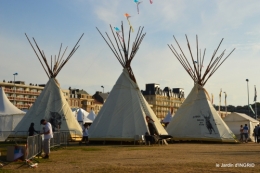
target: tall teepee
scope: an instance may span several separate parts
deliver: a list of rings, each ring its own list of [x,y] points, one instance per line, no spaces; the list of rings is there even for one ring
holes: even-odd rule
[[[78,44],[83,35],[82,35],[66,59],[64,61],[63,57],[67,49],[67,47],[61,56],[61,51],[62,45],[61,45],[58,56],[51,59],[51,64],[48,63],[46,58],[44,52],[40,50],[40,49],[34,38],[33,39],[36,46],[41,56],[42,60],[39,57],[34,47],[31,43],[26,34],[26,36],[33,49],[41,64],[46,73],[49,78],[49,80],[41,93],[33,105],[29,110],[24,117],[20,122],[15,129],[16,132],[23,131],[28,131],[29,126],[32,122],[36,125],[34,126],[37,131],[41,130],[40,120],[45,119],[52,124],[53,131],[70,131],[72,136],[80,139],[82,136],[82,129],[79,124],[75,118],[67,101],[64,96],[56,77],[60,71],[75,52],[79,48]]]
[[[156,116],[142,95],[138,86],[130,64],[138,50],[141,43],[145,35],[142,33],[143,29],[139,28],[138,32],[131,47],[129,47],[130,41],[130,37],[131,31],[129,30],[128,42],[125,38],[124,33],[123,23],[121,26],[121,33],[117,32],[115,34],[110,24],[111,30],[115,40],[116,48],[106,32],[108,39],[106,39],[98,29],[99,32],[106,42],[124,69],[113,88],[103,106],[99,112],[94,122],[90,127],[89,132],[89,140],[112,141],[133,141],[136,134],[137,135],[142,135],[149,131],[145,117],[147,116],[151,117],[154,121],[154,125],[158,133],[158,134],[167,135],[167,133],[160,123]]]
[[[187,36],[186,37],[188,47],[191,57],[191,62],[187,59],[184,53],[174,36],[174,38],[181,52],[179,54],[176,50],[172,45],[168,45],[174,55],[179,61],[182,65],[188,74],[190,75],[194,82],[194,86],[190,93],[182,105],[177,111],[174,116],[172,120],[169,124],[166,129],[169,134],[176,140],[192,140],[209,141],[232,142],[236,142],[234,134],[232,132],[218,114],[213,106],[211,102],[210,97],[204,87],[207,81],[235,49],[234,48],[226,58],[222,59],[224,55],[225,50],[218,56],[216,57],[217,52],[223,40],[223,38],[217,48],[214,52],[207,67],[203,65],[205,54],[206,49],[205,49],[202,57],[201,52],[198,47],[198,37],[196,37],[196,60],[193,56],[189,42]]]

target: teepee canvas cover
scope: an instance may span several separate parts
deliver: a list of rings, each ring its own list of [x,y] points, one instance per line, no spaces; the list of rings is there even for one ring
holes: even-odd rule
[[[120,37],[118,32],[116,33],[117,37],[115,36],[111,26],[110,26],[119,50],[113,49],[110,47],[114,47],[113,43],[108,44],[115,55],[124,69],[113,88],[103,106],[99,112],[94,122],[90,127],[89,132],[89,140],[116,141],[133,141],[136,135],[143,135],[149,131],[145,117],[148,116],[154,120],[154,124],[155,128],[159,134],[163,135],[167,135],[167,133],[160,123],[156,116],[142,95],[136,81],[130,65],[131,61],[136,53],[143,38],[145,34],[142,35],[142,30],[139,29],[135,40],[133,44],[131,53],[129,50],[129,40],[128,43],[128,48],[125,39],[123,32],[123,25],[121,25],[122,33]],[[130,29],[129,31],[129,38],[130,40]],[[123,50],[123,55],[121,54],[121,50]],[[105,40],[106,40],[101,33],[100,33]],[[121,45],[121,48],[118,47]]]
[[[45,119],[52,124],[53,131],[70,131],[73,136],[76,131],[76,137],[82,137],[81,128],[79,124],[75,118],[68,103],[63,95],[63,93],[54,78],[50,78],[44,89],[35,102],[20,122],[15,129],[15,131],[28,131],[31,123],[35,124],[34,126],[37,131],[41,131],[40,119]]]
[[[0,141],[5,141],[6,139],[11,133],[17,125],[21,120],[25,114],[26,113],[22,111],[16,107],[10,102],[5,93],[3,88],[1,86],[0,89]]]
[[[224,54],[224,50],[221,55],[214,59],[215,53],[216,55],[218,49],[215,51],[208,66],[207,67],[204,74],[202,72],[205,51],[202,59],[200,55],[198,49],[198,39],[197,42],[197,57],[196,61],[193,57],[187,37],[186,37],[192,60],[190,64],[179,45],[176,39],[175,39],[182,53],[181,56],[176,51],[173,46],[169,46],[172,51],[177,58],[194,81],[195,85],[188,96],[180,107],[175,114],[172,120],[169,124],[166,129],[169,134],[176,140],[193,140],[208,141],[231,142],[236,142],[235,136],[218,114],[212,105],[210,98],[207,92],[203,87],[209,78],[227,58],[234,50],[222,61],[221,60]],[[193,67],[190,65],[191,63]]]
[[[15,129],[15,131],[28,131],[29,126],[32,122],[36,125],[34,126],[37,131],[41,131],[40,119],[45,119],[52,124],[53,131],[70,131],[71,136],[75,139],[80,139],[82,136],[82,130],[73,113],[72,112],[70,107],[64,96],[56,79],[55,78],[61,69],[77,49],[79,47],[76,47],[79,41],[72,50],[67,59],[61,62],[63,55],[60,59],[59,55],[53,64],[53,67],[49,67],[45,57],[44,53],[39,50],[42,56],[42,58],[46,66],[47,70],[43,67],[45,71],[49,78],[49,80],[44,89],[35,102],[20,122]],[[31,43],[28,37],[27,37],[30,43],[34,50],[34,48]],[[35,42],[36,45],[38,49],[37,43]],[[38,56],[35,50],[35,54]],[[81,39],[83,34],[80,39]],[[59,54],[60,56],[60,51]],[[64,55],[65,51],[63,54]]]

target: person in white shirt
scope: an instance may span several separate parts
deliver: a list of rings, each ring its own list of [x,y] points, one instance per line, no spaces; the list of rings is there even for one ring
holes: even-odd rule
[[[43,118],[40,122],[41,125],[44,125],[43,130],[44,137],[44,141],[43,148],[45,154],[46,155],[42,158],[47,159],[49,158],[50,148],[50,139],[53,138],[52,125],[44,119]]]

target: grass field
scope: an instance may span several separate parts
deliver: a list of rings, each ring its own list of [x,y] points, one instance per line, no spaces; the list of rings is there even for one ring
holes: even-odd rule
[[[19,161],[8,163],[4,167],[0,168],[0,172],[45,172],[43,173],[52,172],[63,172],[80,173],[87,172],[102,173],[106,172],[117,173],[156,173],[161,172],[165,173],[180,172],[235,172],[233,173],[242,172],[260,172],[260,144],[253,143],[241,144],[220,144],[198,143],[176,143],[162,146],[155,145],[151,146],[139,145],[98,145],[80,146],[73,144],[66,148],[62,148],[51,152],[50,159],[47,160],[38,158],[39,164],[37,168],[30,168],[27,166],[22,166],[23,162]],[[0,144],[0,150],[2,154],[0,160],[4,161],[6,158],[6,148],[8,144]],[[221,167],[222,164],[233,164],[233,167]],[[240,163],[238,168],[235,163]],[[246,163],[253,163],[247,166]],[[220,167],[216,167],[218,163]]]

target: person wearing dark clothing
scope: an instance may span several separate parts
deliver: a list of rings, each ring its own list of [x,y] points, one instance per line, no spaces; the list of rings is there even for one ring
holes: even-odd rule
[[[28,131],[29,132],[29,136],[33,136],[35,131],[37,133],[38,133],[34,128],[34,123],[31,123],[31,124]]]
[[[147,131],[145,134],[145,138],[146,144],[153,144],[154,143],[154,139]]]
[[[257,126],[255,126],[254,131],[255,143],[259,143],[259,138],[258,140],[259,135],[258,130],[259,132],[259,125]]]
[[[148,125],[148,127],[150,134],[147,132],[146,132],[145,136],[148,136],[149,135],[148,139],[150,138],[151,143],[153,143],[153,144],[157,142],[159,140],[159,136],[157,135],[159,135],[155,127],[153,121],[154,123],[153,119],[152,119],[148,116],[146,116],[146,120]]]
[[[258,141],[256,142],[260,143],[260,127],[258,123]]]
[[[146,116],[146,120],[148,124],[148,128],[151,136],[152,135],[153,136],[154,135],[158,135],[158,134],[155,128],[153,123],[154,121],[148,116]]]

